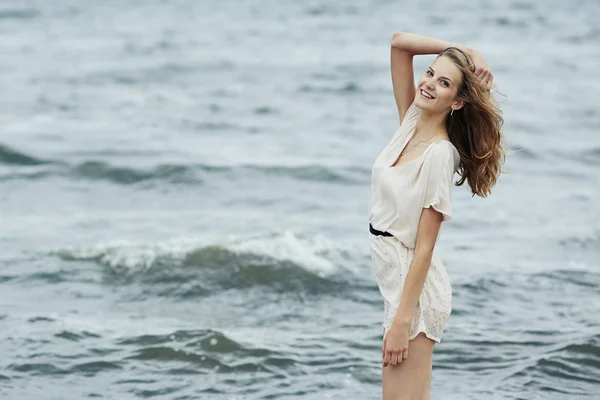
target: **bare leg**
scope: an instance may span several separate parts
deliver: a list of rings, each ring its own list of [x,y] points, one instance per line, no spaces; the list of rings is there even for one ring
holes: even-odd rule
[[[407,359],[402,361],[402,363],[394,366],[390,365],[382,368],[383,400],[420,400],[429,398],[429,387],[432,368],[432,355],[435,342],[426,337],[424,333],[420,333],[419,335],[409,342],[409,355]]]
[[[430,400],[430,394],[432,375],[432,369],[430,369],[429,375],[426,383],[425,386],[422,391],[421,395],[420,400]]]

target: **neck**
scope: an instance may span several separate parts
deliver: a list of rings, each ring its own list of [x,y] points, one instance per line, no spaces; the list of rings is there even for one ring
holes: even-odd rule
[[[423,139],[432,135],[436,133],[442,137],[447,137],[447,132],[445,126],[445,114],[439,113],[432,113],[426,110],[420,110],[419,116],[417,120],[416,126],[417,130],[416,137]]]

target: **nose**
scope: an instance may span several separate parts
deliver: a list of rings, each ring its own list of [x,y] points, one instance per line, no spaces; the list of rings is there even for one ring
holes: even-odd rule
[[[434,86],[432,82],[431,81],[427,81],[426,80],[425,85],[428,88],[426,89],[433,90],[434,88]]]

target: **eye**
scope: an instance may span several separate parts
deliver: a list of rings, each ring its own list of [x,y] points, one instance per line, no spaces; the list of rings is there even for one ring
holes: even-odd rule
[[[444,80],[441,81],[442,85],[444,85],[446,87],[450,86],[449,85],[448,81]]]
[[[432,76],[433,76],[433,72],[432,74],[431,70],[427,70],[426,73],[427,75]]]

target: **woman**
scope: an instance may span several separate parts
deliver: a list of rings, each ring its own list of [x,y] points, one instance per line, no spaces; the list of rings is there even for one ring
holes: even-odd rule
[[[450,283],[443,264],[433,251],[441,230],[441,223],[451,218],[451,189],[454,173],[458,172],[461,178],[455,185],[469,184],[472,194],[486,197],[497,180],[504,156],[501,112],[494,104],[490,94],[493,77],[480,53],[472,49],[440,40],[407,33],[395,33],[391,45],[391,73],[394,93],[401,124],[389,143],[377,158],[373,166],[369,209],[371,257],[378,285],[384,300],[382,363],[383,400],[429,399],[434,344],[440,342],[443,330],[450,314],[452,297]],[[421,54],[440,54],[426,70],[415,88],[413,70],[413,56]]]

